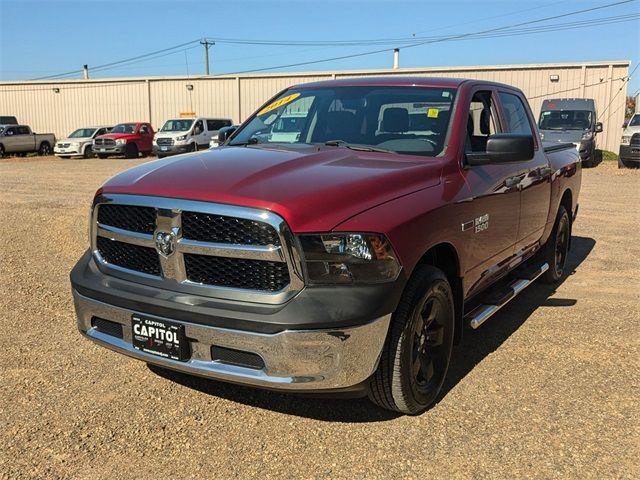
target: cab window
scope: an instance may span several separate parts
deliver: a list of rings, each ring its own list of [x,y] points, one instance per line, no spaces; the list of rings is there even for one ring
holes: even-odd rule
[[[478,91],[474,95],[470,104],[469,113],[467,121],[467,138],[465,148],[466,153],[481,153],[486,152],[488,138],[499,131],[497,119],[497,115],[491,91]]]
[[[533,133],[526,109],[521,99],[516,95],[504,92],[500,92],[499,95],[502,105],[502,109],[504,114],[505,126],[505,131],[509,133],[516,133],[529,135],[533,135]]]

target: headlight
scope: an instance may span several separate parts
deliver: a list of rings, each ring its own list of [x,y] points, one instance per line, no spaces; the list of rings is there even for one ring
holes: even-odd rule
[[[582,139],[585,140],[591,140],[593,137],[593,132],[589,131],[587,132],[586,132],[582,135]]]
[[[355,284],[388,282],[396,279],[400,271],[401,267],[389,242],[384,235],[366,233],[329,233],[325,234],[305,235],[299,236],[302,248],[307,280],[312,284]]]
[[[187,137],[187,135],[184,135],[176,137],[176,141],[185,141]]]
[[[544,133],[540,133],[540,136],[541,140],[544,140]]]
[[[624,136],[621,138],[621,142],[623,145],[627,145],[630,144],[630,136]]]
[[[127,140],[125,139],[116,139],[115,142],[117,145],[123,145],[127,143]]]
[[[73,142],[75,143],[70,143],[70,146],[73,147],[77,147],[81,144],[77,142]]]

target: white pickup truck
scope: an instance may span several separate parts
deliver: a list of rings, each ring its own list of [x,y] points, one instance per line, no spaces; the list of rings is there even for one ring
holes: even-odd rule
[[[48,155],[52,153],[52,149],[55,144],[55,137],[53,133],[41,134],[33,133],[30,127],[25,125],[0,125],[0,157],[10,154],[23,154],[32,152],[36,152],[40,155]]]

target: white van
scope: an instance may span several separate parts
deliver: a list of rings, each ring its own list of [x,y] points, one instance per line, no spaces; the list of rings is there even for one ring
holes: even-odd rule
[[[167,120],[161,129],[156,133],[153,143],[153,151],[159,158],[174,154],[195,151],[199,149],[209,148],[209,144],[212,138],[217,138],[218,130],[223,127],[232,125],[232,119],[197,117],[195,118],[179,118]]]

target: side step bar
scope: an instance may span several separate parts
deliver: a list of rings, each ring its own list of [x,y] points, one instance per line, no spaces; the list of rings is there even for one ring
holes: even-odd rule
[[[515,278],[512,282],[505,287],[497,291],[491,292],[484,301],[465,316],[465,320],[468,321],[471,328],[476,329],[483,323],[501,309],[505,305],[514,298],[539,277],[549,269],[549,265],[545,263],[536,269],[523,272],[522,276],[516,273],[516,277],[521,276],[525,278]]]

